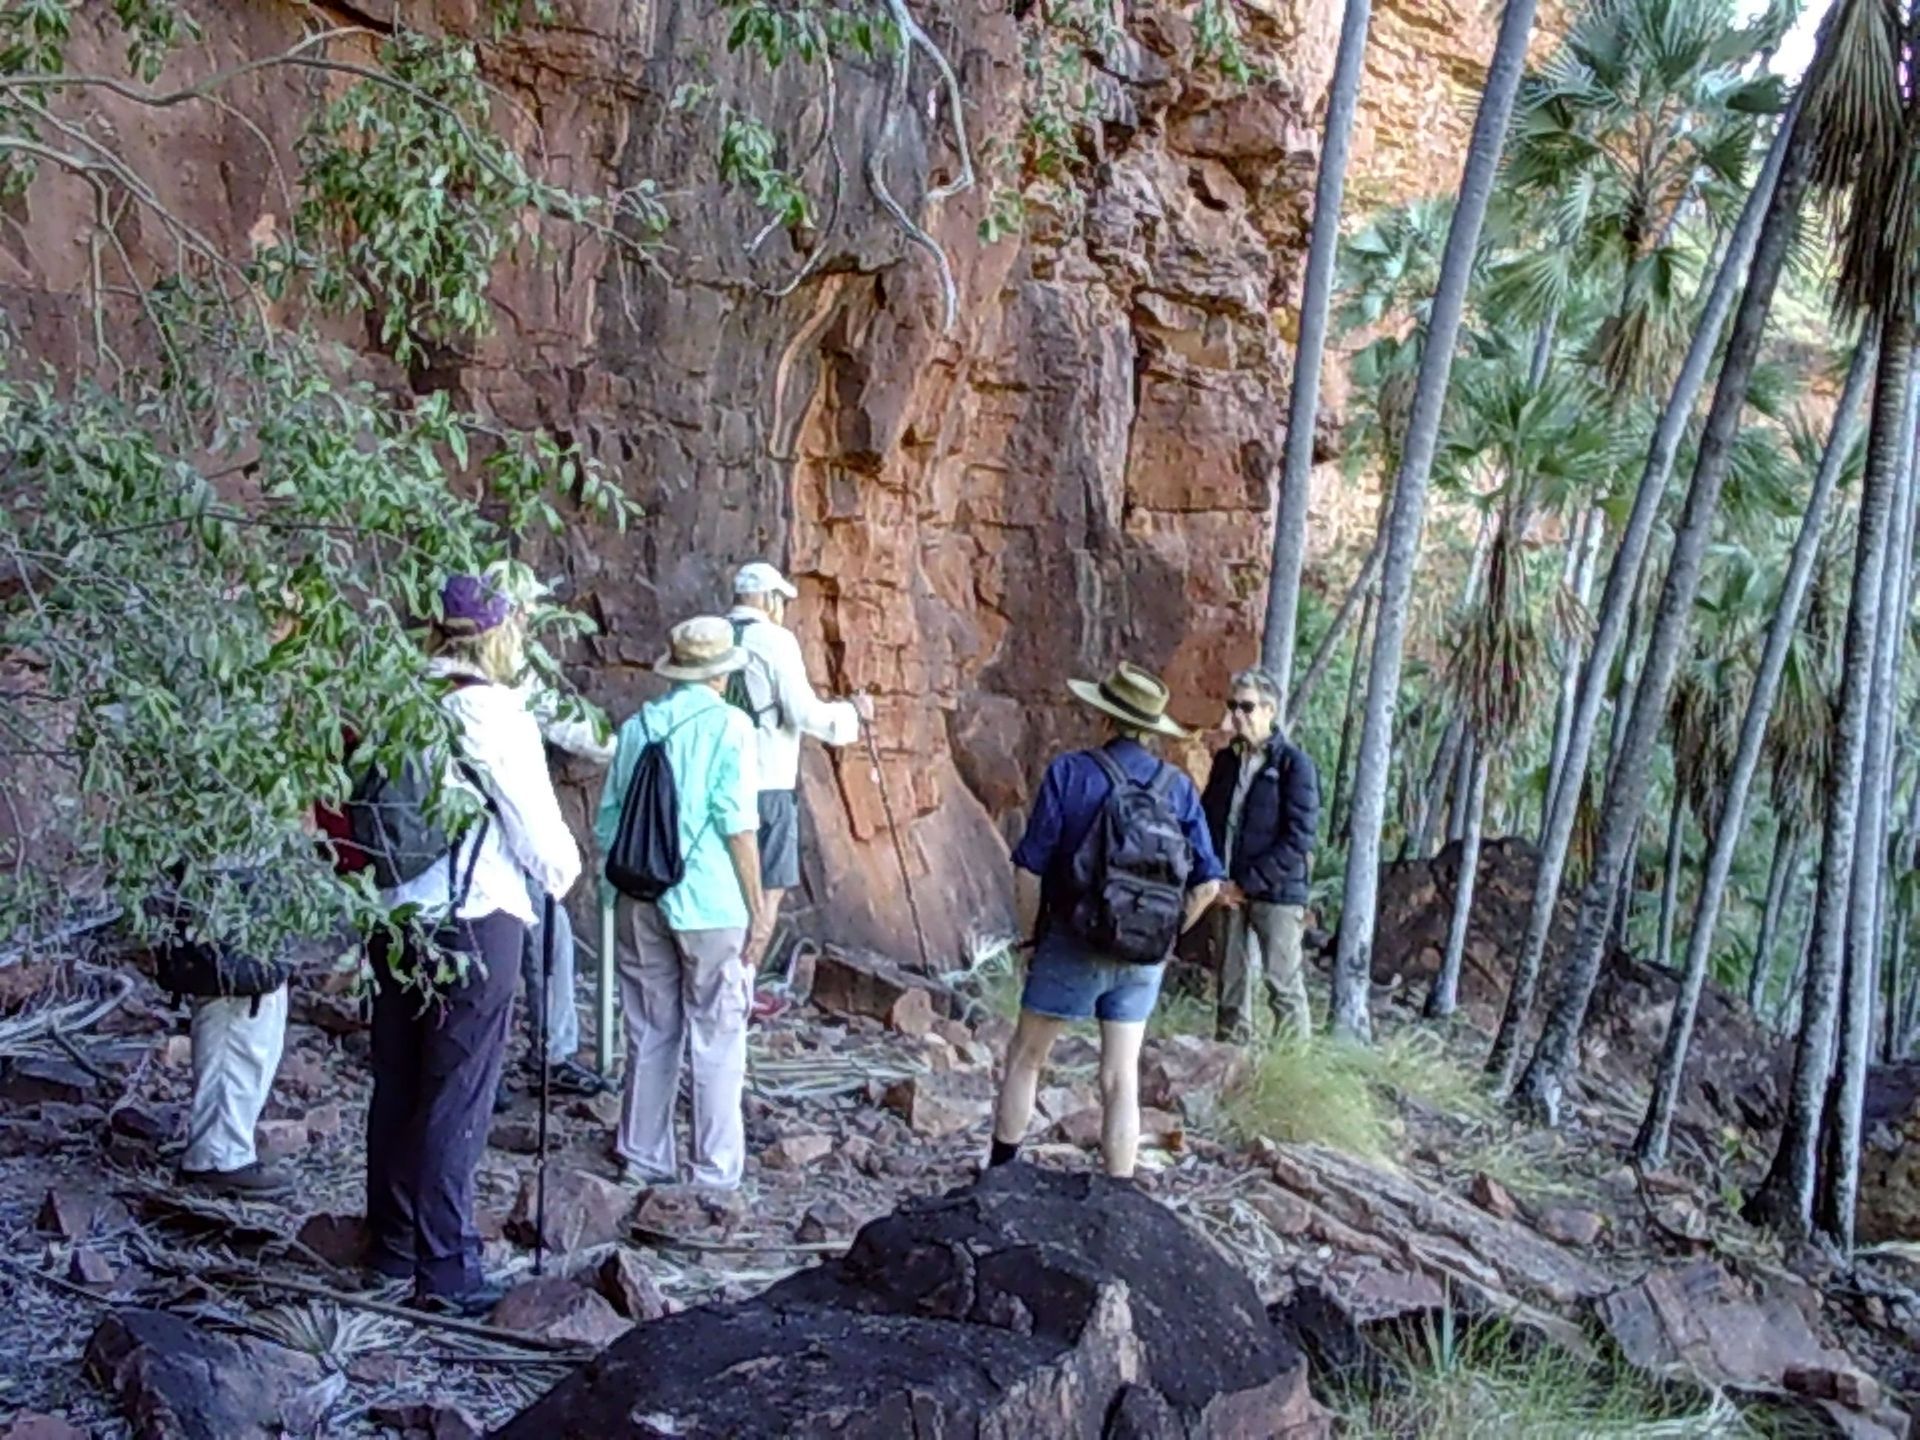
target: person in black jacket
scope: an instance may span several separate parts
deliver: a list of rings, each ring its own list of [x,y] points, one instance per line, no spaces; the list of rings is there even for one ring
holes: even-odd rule
[[[1254,1005],[1264,972],[1266,996],[1283,1029],[1304,1038],[1312,1024],[1302,968],[1302,936],[1319,815],[1319,782],[1315,763],[1280,730],[1277,685],[1268,673],[1255,669],[1234,676],[1226,720],[1233,739],[1214,756],[1202,803],[1213,841],[1230,877],[1220,899],[1230,918],[1222,956],[1216,1028],[1218,1039],[1244,1044],[1252,1038]]]

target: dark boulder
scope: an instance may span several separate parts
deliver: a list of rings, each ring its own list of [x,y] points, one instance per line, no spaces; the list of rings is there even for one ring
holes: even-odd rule
[[[159,1311],[123,1308],[108,1315],[95,1330],[85,1353],[84,1368],[89,1377],[115,1395],[138,1440],[275,1440],[286,1433],[309,1434],[344,1382],[325,1375],[312,1357],[271,1344],[210,1333],[177,1316]]]
[[[542,1440],[557,1433],[620,1436],[834,1436],[846,1440],[912,1435],[938,1440],[1036,1436],[1150,1440],[1324,1436],[1327,1418],[1308,1395],[1305,1358],[1269,1322],[1249,1281],[1162,1207],[1133,1186],[1010,1165],[944,1198],[915,1202],[863,1228],[848,1254],[734,1306],[704,1308],[640,1326],[497,1433],[505,1440]]]

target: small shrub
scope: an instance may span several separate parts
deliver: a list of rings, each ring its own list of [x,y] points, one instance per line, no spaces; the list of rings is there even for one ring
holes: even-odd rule
[[[1343,1042],[1318,1038],[1274,1044],[1258,1057],[1251,1078],[1223,1101],[1220,1119],[1230,1136],[1245,1141],[1263,1137],[1286,1143],[1321,1143],[1371,1159],[1386,1159],[1394,1152],[1395,1125],[1368,1075],[1363,1050]]]
[[[1353,1389],[1331,1399],[1344,1435],[1359,1440],[1395,1440],[1408,1436],[1445,1436],[1452,1440],[1587,1440],[1602,1437],[1732,1436],[1756,1433],[1724,1397],[1702,1398],[1698,1392],[1662,1386],[1613,1355],[1591,1362],[1498,1322],[1474,1324],[1449,1309],[1415,1329],[1388,1353],[1403,1384],[1379,1389]]]

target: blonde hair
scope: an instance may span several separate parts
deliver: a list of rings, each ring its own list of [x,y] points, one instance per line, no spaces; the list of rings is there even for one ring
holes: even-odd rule
[[[525,666],[525,628],[517,613],[499,625],[479,634],[449,632],[443,625],[435,627],[430,653],[467,665],[494,683],[509,685],[517,683]]]

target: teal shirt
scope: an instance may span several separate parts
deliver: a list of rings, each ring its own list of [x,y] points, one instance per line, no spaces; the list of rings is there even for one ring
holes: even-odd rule
[[[727,837],[758,830],[757,781],[753,757],[754,736],[750,719],[706,684],[680,684],[664,698],[649,703],[620,726],[594,826],[601,856],[608,854],[631,777],[643,749],[652,739],[663,739],[678,798],[680,840],[685,869],[684,879],[662,896],[658,907],[671,930],[688,931],[746,928],[749,913],[726,844]],[[602,875],[600,892],[604,903],[618,898]]]

